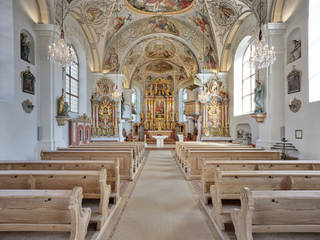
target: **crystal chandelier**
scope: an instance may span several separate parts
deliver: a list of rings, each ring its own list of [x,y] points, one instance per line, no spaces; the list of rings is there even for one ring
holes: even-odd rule
[[[262,22],[262,16],[261,18],[262,9],[261,0],[260,1],[260,28],[258,38],[254,40],[251,44],[250,49],[250,56],[249,61],[252,67],[259,69],[267,68],[275,62],[276,58],[276,54],[274,46],[269,46],[267,42],[268,42],[266,35],[266,33],[263,34],[263,29],[266,29]]]
[[[64,18],[63,14],[64,6],[63,7],[64,0],[62,0],[62,7],[61,26],[60,28],[61,32],[60,39],[59,39],[51,45],[49,47],[48,55],[50,60],[57,64],[58,64],[64,67],[70,65],[74,59],[73,60],[73,55],[71,50],[71,46],[67,44],[66,40],[64,38],[64,29],[63,31]]]

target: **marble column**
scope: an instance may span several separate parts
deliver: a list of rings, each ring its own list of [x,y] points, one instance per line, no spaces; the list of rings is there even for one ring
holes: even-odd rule
[[[282,23],[270,23],[267,25],[269,41],[269,45],[275,47],[276,55],[276,59],[275,63],[271,65],[268,69],[260,71],[260,80],[264,83],[265,103],[265,108],[264,110],[267,114],[265,121],[261,124],[259,124],[259,138],[257,141],[257,147],[263,147],[268,148],[272,146],[275,142],[280,141],[280,127],[284,125],[284,114],[285,110],[283,105],[285,97],[284,95],[285,81],[284,71],[285,55],[285,38],[286,24]]]
[[[60,37],[59,29],[56,25],[48,24],[36,24],[34,28],[37,34],[38,41],[39,65],[39,78],[40,86],[39,126],[41,129],[41,135],[39,143],[39,150],[53,150],[57,147],[66,147],[68,144],[67,140],[68,138],[68,123],[64,126],[58,126],[56,121],[57,109],[57,99],[61,96],[61,92],[64,85],[62,67],[55,64],[52,61],[48,60],[48,46]]]

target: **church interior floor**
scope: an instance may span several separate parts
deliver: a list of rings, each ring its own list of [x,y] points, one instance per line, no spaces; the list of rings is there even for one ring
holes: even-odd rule
[[[208,240],[214,238],[204,216],[201,212],[196,202],[188,184],[185,180],[177,167],[172,155],[172,151],[155,151],[150,152],[145,166],[125,209],[116,227],[107,240],[124,240],[128,239],[133,240],[190,240],[199,239]]]

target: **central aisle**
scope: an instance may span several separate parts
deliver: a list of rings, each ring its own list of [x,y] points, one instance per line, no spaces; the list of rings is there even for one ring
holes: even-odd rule
[[[190,188],[184,179],[175,162],[170,151],[150,151],[147,161],[131,197],[125,209],[111,240],[193,240],[197,239],[206,240],[212,240],[213,237],[203,215],[202,214],[194,199]]]

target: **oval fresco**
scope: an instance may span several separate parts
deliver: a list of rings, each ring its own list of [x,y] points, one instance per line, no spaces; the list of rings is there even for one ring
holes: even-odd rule
[[[177,14],[185,12],[191,9],[194,5],[196,1],[194,0],[178,0],[180,1],[174,0],[126,0],[127,6],[132,10],[140,13],[149,14],[155,14],[159,13],[166,14]]]
[[[170,41],[166,40],[159,39],[155,39],[148,43],[145,49],[145,55],[149,58],[164,58],[168,59],[169,58],[173,58],[175,55],[176,50],[175,47]]]

